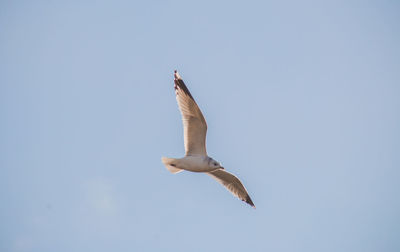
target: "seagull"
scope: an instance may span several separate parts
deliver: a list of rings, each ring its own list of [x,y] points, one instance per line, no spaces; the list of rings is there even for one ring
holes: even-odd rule
[[[177,101],[182,117],[184,132],[184,136],[185,156],[182,158],[172,158],[162,157],[162,162],[170,172],[175,174],[184,170],[192,172],[205,173],[207,174],[216,180],[235,196],[255,208],[255,206],[242,183],[235,175],[226,171],[219,162],[208,156],[206,150],[206,138],[207,126],[206,121],[201,111],[178,72],[175,69],[174,74],[174,85]]]

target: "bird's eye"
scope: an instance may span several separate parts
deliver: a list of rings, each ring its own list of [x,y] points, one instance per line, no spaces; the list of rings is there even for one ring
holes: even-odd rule
[[[217,163],[214,163],[215,166],[217,166]]]

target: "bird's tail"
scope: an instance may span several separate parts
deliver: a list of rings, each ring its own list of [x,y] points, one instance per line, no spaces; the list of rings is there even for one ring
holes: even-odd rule
[[[176,165],[177,162],[176,161],[177,159],[172,158],[162,157],[162,161],[163,163],[170,172],[175,174],[176,173],[183,171],[183,169],[177,168]]]

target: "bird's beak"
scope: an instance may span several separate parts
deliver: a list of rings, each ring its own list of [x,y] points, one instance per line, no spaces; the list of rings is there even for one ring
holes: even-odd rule
[[[220,169],[224,170],[224,167],[221,166]]]

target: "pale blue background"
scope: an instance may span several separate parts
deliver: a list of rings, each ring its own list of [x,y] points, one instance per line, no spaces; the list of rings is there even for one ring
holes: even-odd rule
[[[0,201],[0,251],[267,251],[385,251],[400,251],[400,2],[387,1],[100,1],[1,1],[0,6]],[[257,207],[256,211],[232,196],[221,186],[206,175],[189,173],[170,174],[161,163],[161,156],[179,157],[184,154],[182,128],[173,88],[173,69],[178,69],[201,108],[208,122],[208,153],[243,180]]]

